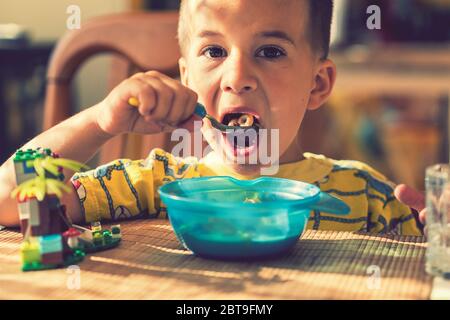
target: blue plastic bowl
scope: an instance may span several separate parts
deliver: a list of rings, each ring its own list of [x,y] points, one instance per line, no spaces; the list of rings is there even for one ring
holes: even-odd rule
[[[163,185],[159,190],[162,201],[167,207],[169,219],[178,238],[185,248],[200,256],[219,259],[246,259],[268,257],[280,254],[292,248],[305,230],[311,209],[319,203],[324,201],[320,189],[313,185],[286,179],[264,177],[253,180],[239,180],[229,177],[206,177],[174,181]],[[326,195],[327,204],[342,205],[336,211],[344,214],[348,212],[348,207],[340,201]]]

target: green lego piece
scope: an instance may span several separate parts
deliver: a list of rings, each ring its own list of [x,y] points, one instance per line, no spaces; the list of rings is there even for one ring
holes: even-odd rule
[[[112,238],[109,242],[105,242],[101,244],[97,244],[87,241],[84,239],[80,238],[79,241],[80,241],[80,245],[83,249],[85,253],[91,253],[103,251],[114,248],[114,247],[118,246],[121,241],[121,239],[116,239]]]
[[[103,233],[103,237],[106,244],[108,244],[112,242],[112,236],[110,231],[108,230],[104,230]]]
[[[35,159],[44,157],[46,155],[39,152],[39,149],[27,149],[26,151],[20,150],[17,151],[13,160],[13,162],[22,162],[35,160]]]
[[[72,254],[70,255],[65,258],[63,263],[59,264],[42,264],[41,262],[23,263],[22,267],[22,271],[35,271],[53,269],[61,267],[65,267],[76,264],[80,262],[84,259],[85,253],[81,250],[77,250]]]
[[[97,232],[93,232],[93,242],[95,246],[99,246],[103,245],[103,236],[101,232],[102,231],[95,231]]]
[[[28,264],[36,263],[41,261],[41,255],[39,246],[40,245],[36,242],[27,241],[22,243],[21,250],[21,257],[22,263],[30,263]]]
[[[120,234],[121,230],[119,226],[112,226],[111,230],[112,234]]]

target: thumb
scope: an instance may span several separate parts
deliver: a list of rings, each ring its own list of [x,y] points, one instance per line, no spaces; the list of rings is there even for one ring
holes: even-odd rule
[[[420,212],[425,208],[425,198],[424,193],[416,190],[406,185],[402,184],[396,187],[394,191],[394,194],[399,201],[408,206]]]

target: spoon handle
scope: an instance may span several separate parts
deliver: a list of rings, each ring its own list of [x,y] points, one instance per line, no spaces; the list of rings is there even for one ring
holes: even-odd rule
[[[227,126],[219,122],[214,118],[212,116],[208,115],[205,108],[201,103],[197,103],[194,112],[196,115],[203,119],[205,118],[209,119],[213,127],[221,131],[232,130],[241,129],[245,129],[252,128],[250,127],[249,127]],[[138,99],[134,97],[130,97],[128,100],[128,104],[134,107],[139,107],[139,101]]]
[[[197,102],[194,113],[203,119],[207,114],[205,107],[202,104],[198,103]],[[140,102],[139,101],[138,99],[134,97],[130,97],[128,100],[128,104],[131,106],[135,107],[139,107]]]
[[[198,116],[202,118],[203,119],[207,114],[205,107],[202,104],[198,103],[197,102],[194,113]]]

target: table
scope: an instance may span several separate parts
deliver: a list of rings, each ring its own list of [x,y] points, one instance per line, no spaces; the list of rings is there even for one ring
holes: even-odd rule
[[[433,280],[424,270],[426,244],[423,237],[396,236],[392,235],[386,236],[330,231],[307,231],[291,252],[277,259],[248,262],[228,262],[204,259],[193,255],[182,247],[176,238],[168,220],[131,220],[121,223],[123,239],[118,248],[87,256],[77,269],[61,269],[24,273],[20,271],[19,247],[22,235],[16,231],[0,230],[0,299],[257,299],[430,299]]]

